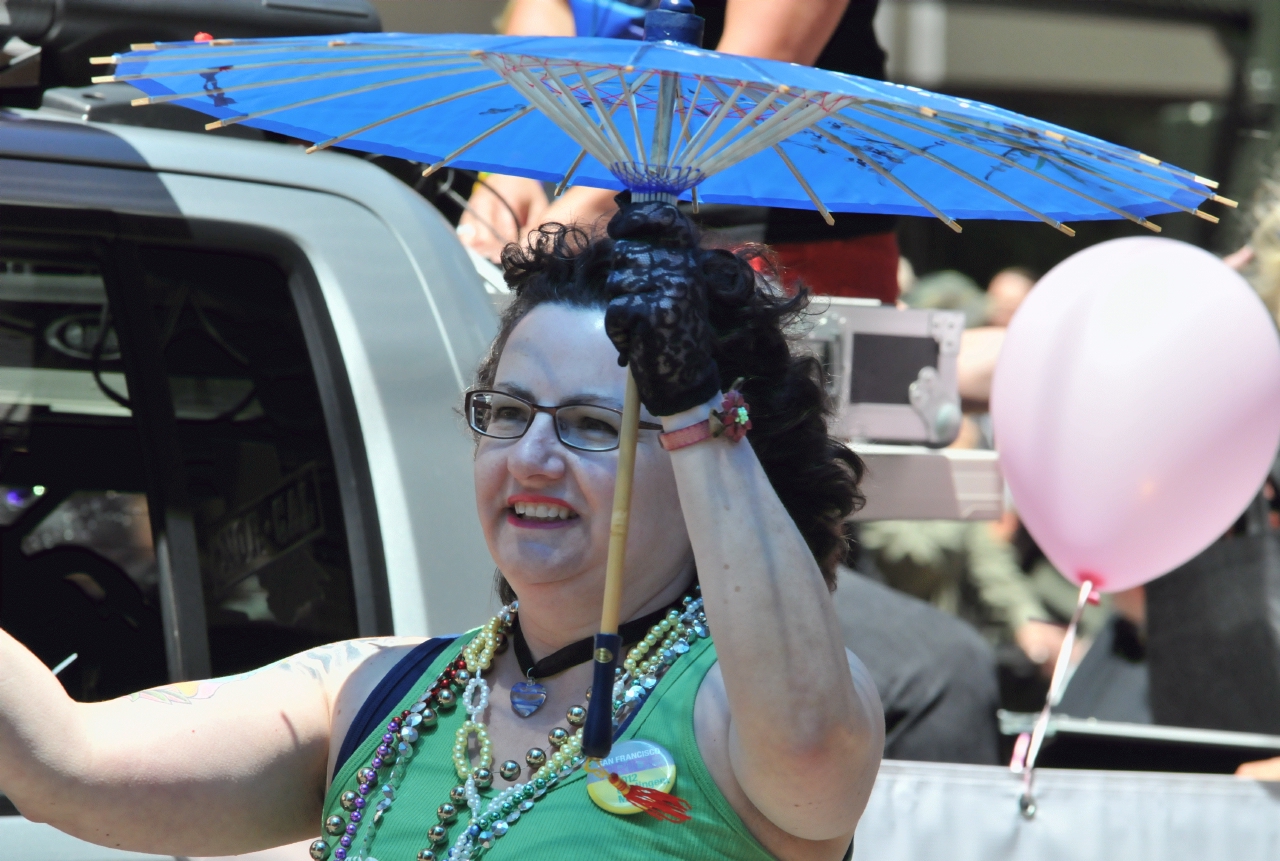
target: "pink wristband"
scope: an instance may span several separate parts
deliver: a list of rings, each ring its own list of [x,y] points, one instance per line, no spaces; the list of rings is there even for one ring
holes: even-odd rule
[[[658,438],[661,445],[666,451],[673,451],[714,437],[711,426],[711,420],[707,419],[692,425],[673,431],[660,434]]]
[[[742,439],[751,427],[747,404],[738,390],[740,380],[725,394],[720,411],[713,411],[708,419],[680,429],[659,435],[659,442],[665,450],[671,451],[724,435],[735,442]]]

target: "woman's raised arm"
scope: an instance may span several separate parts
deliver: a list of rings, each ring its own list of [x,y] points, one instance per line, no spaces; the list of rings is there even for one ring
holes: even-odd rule
[[[325,788],[332,725],[349,721],[351,693],[369,688],[411,644],[395,640],[348,641],[320,647],[239,676],[169,685],[101,703],[78,703],[70,699],[51,672],[19,642],[0,630],[0,788],[26,816],[93,843],[130,850],[175,855],[225,855],[262,849],[314,836]]]
[[[750,445],[720,439],[671,452],[680,499],[692,543],[708,619],[716,645],[724,697],[729,713],[727,745],[734,778],[760,814],[785,832],[806,840],[830,840],[852,832],[869,797],[883,749],[884,723],[878,695],[867,671],[848,655],[828,587],[809,547],[776,493]],[[668,430],[684,427],[706,418],[712,408],[709,404],[662,420]]]
[[[649,201],[627,206],[608,226],[614,242],[605,328],[633,375],[644,406],[661,418],[665,431],[688,430],[667,440],[677,487],[720,666],[700,689],[695,715],[699,745],[718,745],[729,765],[719,771],[705,747],[702,752],[726,797],[746,796],[734,809],[762,816],[787,835],[811,842],[850,839],[871,791],[883,747],[884,722],[878,695],[865,669],[846,652],[830,593],[816,557],[833,562],[840,548],[839,524],[856,502],[857,460],[833,446],[827,435],[819,367],[811,360],[792,360],[783,327],[804,300],[789,300],[762,287],[748,260],[720,251],[698,249],[696,229],[672,204]],[[722,387],[737,379],[755,412],[751,442],[741,437],[744,426],[713,440],[707,419],[720,404]],[[774,483],[752,444],[773,458]],[[778,492],[784,486],[798,516],[795,520]]]

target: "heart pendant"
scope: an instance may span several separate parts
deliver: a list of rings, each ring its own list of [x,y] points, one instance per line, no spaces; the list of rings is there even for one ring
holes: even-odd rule
[[[513,711],[522,717],[528,717],[538,710],[545,702],[547,698],[547,689],[538,682],[530,681],[524,681],[514,684],[509,694]]]

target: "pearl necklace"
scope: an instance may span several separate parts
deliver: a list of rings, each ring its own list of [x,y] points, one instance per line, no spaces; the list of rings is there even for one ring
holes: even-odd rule
[[[569,710],[568,721],[578,727],[572,735],[565,732],[558,751],[545,759],[527,782],[512,785],[485,803],[480,793],[492,787],[492,746],[482,717],[489,704],[489,685],[480,675],[490,668],[493,657],[505,649],[506,637],[519,609],[516,601],[489,620],[411,707],[389,721],[369,766],[357,770],[357,789],[341,793],[340,805],[349,815],[349,822],[336,813],[325,820],[325,834],[337,838],[335,847],[323,836],[308,847],[312,861],[371,861],[378,860],[369,854],[379,826],[392,806],[422,732],[433,730],[439,719],[436,710],[451,711],[459,700],[454,690],[460,688],[467,717],[454,733],[453,766],[461,783],[450,792],[450,800],[437,808],[438,823],[426,832],[431,846],[418,852],[416,861],[470,861],[500,838],[553,787],[585,763],[581,750],[583,708],[577,705]],[[686,598],[683,611],[672,610],[628,653],[611,692],[615,733],[635,714],[670,666],[699,638],[709,637],[702,599],[695,590],[695,597]],[[469,823],[444,856],[439,855],[463,804],[469,812]],[[382,796],[369,816],[368,798],[380,781],[380,772],[390,764],[392,768],[379,789]],[[474,734],[479,754],[473,767],[466,752]]]

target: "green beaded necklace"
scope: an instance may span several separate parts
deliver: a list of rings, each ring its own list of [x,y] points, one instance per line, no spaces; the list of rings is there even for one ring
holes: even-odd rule
[[[369,766],[356,771],[358,786],[341,794],[341,805],[349,814],[350,823],[335,813],[324,822],[326,835],[310,844],[310,856],[316,861],[378,861],[370,853],[379,827],[392,806],[422,732],[431,730],[439,724],[436,709],[449,710],[460,701],[468,715],[456,730],[452,758],[460,782],[436,811],[439,822],[427,831],[431,845],[417,852],[417,861],[470,861],[492,846],[555,785],[583,765],[580,725],[586,714],[580,705],[572,707],[566,717],[577,728],[525,783],[517,783],[486,802],[480,795],[492,786],[492,747],[482,717],[488,706],[489,686],[480,675],[489,669],[517,615],[517,601],[489,620],[410,708],[388,721],[387,731]],[[636,713],[667,669],[698,639],[709,636],[701,597],[686,597],[683,611],[671,610],[627,655],[612,692],[615,732]],[[440,854],[463,807],[470,811],[470,821],[445,854]],[[474,766],[466,753],[473,735],[480,751]],[[379,784],[381,797],[370,813],[367,801]],[[391,761],[391,769],[384,782],[379,772]]]

